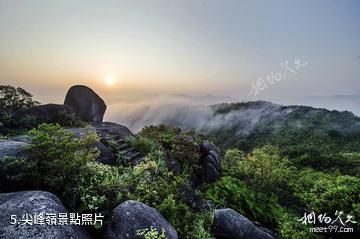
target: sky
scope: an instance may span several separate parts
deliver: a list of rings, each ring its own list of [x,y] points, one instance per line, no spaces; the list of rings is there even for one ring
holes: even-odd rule
[[[248,100],[265,99],[287,104],[300,99],[311,99],[336,95],[360,95],[360,1],[310,0],[274,0],[270,1],[262,0],[195,0],[146,0],[142,1],[132,0],[54,0],[50,1],[36,0],[0,0],[0,83],[24,87],[43,102],[61,103],[68,88],[76,83],[90,86],[108,102],[137,99],[146,96],[176,94],[227,96]]]

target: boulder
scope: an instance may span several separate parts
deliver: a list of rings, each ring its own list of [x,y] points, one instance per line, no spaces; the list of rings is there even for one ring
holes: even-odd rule
[[[80,226],[74,225],[50,225],[45,223],[44,225],[23,225],[21,218],[25,215],[37,215],[41,214],[45,215],[52,213],[68,213],[68,212],[59,199],[54,195],[48,192],[40,191],[21,191],[23,192],[5,193],[0,195],[0,238],[13,239],[62,239],[66,238],[79,239],[86,239],[90,238],[86,232]],[[11,224],[16,221],[15,225]]]
[[[215,210],[213,226],[213,233],[217,239],[274,239],[274,237],[268,233],[255,226],[250,220],[231,209],[219,209]]]
[[[108,147],[103,144],[103,143],[99,141],[95,143],[96,148],[99,150],[100,154],[97,160],[97,162],[104,163],[102,164],[107,164],[111,165],[114,164],[116,159],[115,159],[113,151]]]
[[[105,239],[117,239],[121,238],[132,239],[141,239],[142,237],[136,235],[139,230],[144,229],[151,228],[151,226],[161,232],[163,228],[168,239],[177,239],[178,237],[176,230],[171,226],[157,210],[137,201],[126,201],[115,208],[112,213],[110,221],[107,224],[105,228]]]
[[[68,91],[65,98],[64,105],[71,107],[74,111],[79,119],[88,122],[103,122],[103,117],[107,107],[105,103],[93,90],[88,87],[81,85],[77,85],[71,87]]]
[[[18,141],[12,140],[0,140],[0,159],[6,156],[10,156],[19,157],[24,156],[26,155],[23,149],[27,145],[29,145],[25,142]]]
[[[20,157],[26,160],[28,159],[28,153],[24,149],[24,147],[29,144],[24,142],[19,141],[9,140],[0,140],[0,192],[12,190],[22,189],[21,186],[9,179],[23,169],[19,165],[13,164],[9,168],[9,162],[13,162],[13,159],[6,159],[7,156],[12,157]]]
[[[16,126],[30,127],[34,127],[40,123],[59,123],[65,120],[65,115],[70,115],[75,113],[70,107],[64,105],[54,104],[46,104],[44,105],[36,106],[28,108],[22,108],[16,111],[13,116],[12,124]]]
[[[216,181],[220,176],[221,172],[221,161],[218,153],[218,149],[212,144],[208,142],[204,142],[204,143],[200,145],[200,151],[201,155],[200,162],[201,169],[199,173],[198,172],[198,176],[200,183],[208,183]]]

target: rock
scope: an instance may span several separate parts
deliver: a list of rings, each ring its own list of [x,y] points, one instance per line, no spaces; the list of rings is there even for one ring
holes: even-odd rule
[[[167,152],[166,155],[165,159],[167,168],[171,171],[177,175],[181,174],[183,170],[183,168],[181,164],[175,159],[171,156],[169,152]]]
[[[134,134],[126,127],[122,125],[116,123],[110,122],[103,122],[101,123],[92,123],[92,125],[96,130],[96,132],[104,138],[109,138],[124,139],[129,136],[134,136]]]
[[[177,233],[173,227],[169,224],[157,210],[137,201],[126,201],[118,206],[113,210],[112,215],[110,220],[107,224],[105,228],[105,239],[116,239],[120,238],[133,239],[139,239],[142,237],[136,236],[137,231],[143,229],[152,227],[157,229],[160,233],[164,228],[167,239],[177,239],[178,237]]]
[[[105,112],[107,107],[105,103],[93,90],[88,87],[81,85],[77,85],[71,87],[68,91],[65,98],[64,104],[72,108],[79,119],[88,122],[103,122],[103,116]]]
[[[115,161],[114,155],[111,149],[103,144],[102,142],[96,142],[95,145],[98,150],[99,150],[100,154],[97,160],[97,162],[104,163],[102,164],[107,164],[111,165],[115,163],[114,161]]]
[[[30,143],[31,141],[30,137],[27,135],[19,135],[15,136],[12,136],[8,138],[8,140],[19,141],[19,142]]]
[[[266,232],[256,227],[250,220],[231,209],[219,209],[215,211],[213,226],[213,233],[217,239],[274,239],[274,237]]]
[[[220,176],[221,172],[221,161],[218,152],[217,148],[212,144],[208,142],[204,142],[204,143],[200,145],[200,150],[201,156],[200,161],[201,169],[199,174],[198,175],[199,179],[201,183],[208,183],[216,181]]]
[[[74,113],[72,109],[67,106],[63,105],[55,104],[46,104],[44,105],[36,106],[28,108],[22,108],[16,111],[13,116],[12,124],[15,126],[34,127],[40,123],[58,123],[65,119],[64,118],[65,114],[69,114],[70,115]]]
[[[125,158],[125,163],[133,165],[137,164],[143,160],[143,156],[137,151],[129,144],[125,141],[125,137],[134,136],[134,135],[128,128],[122,125],[110,122],[105,122],[101,123],[92,123],[91,126],[95,132],[99,135],[101,139],[99,143],[98,141],[95,146],[99,149],[100,155],[97,161],[106,164],[112,165],[116,164],[116,158],[113,156],[120,152],[116,150],[112,150],[108,145],[108,141],[110,140],[118,146],[120,151]],[[74,133],[76,137],[81,137],[86,132],[86,128],[71,128],[70,130]]]
[[[11,156],[18,157],[25,156],[26,154],[23,149],[28,144],[24,142],[12,140],[0,140],[0,159],[6,156]]]
[[[9,179],[15,174],[23,169],[18,165],[14,165],[9,168],[9,162],[13,162],[13,159],[6,160],[6,156],[13,157],[21,157],[25,159],[25,160],[29,159],[28,154],[24,149],[24,147],[29,144],[24,142],[19,141],[9,140],[0,140],[0,192],[21,189],[22,185],[21,186]]]
[[[84,230],[80,226],[72,225],[17,225],[12,225],[10,222],[11,215],[15,215],[18,223],[22,216],[26,214],[31,215],[43,213],[43,214],[56,213],[68,213],[68,212],[59,199],[54,195],[48,192],[40,191],[23,191],[20,192],[0,194],[0,238],[13,239],[46,239],[50,238],[55,239],[62,239],[66,238],[79,239],[86,239],[90,238]]]

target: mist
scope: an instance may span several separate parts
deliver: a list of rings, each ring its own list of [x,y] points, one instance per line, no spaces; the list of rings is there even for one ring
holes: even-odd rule
[[[280,104],[276,104],[268,102],[260,102],[251,107],[238,110],[231,111],[225,114],[215,114],[213,106],[222,103],[231,103],[242,102],[241,99],[208,95],[204,96],[193,96],[181,94],[174,95],[160,96],[158,95],[139,99],[135,101],[118,101],[109,105],[105,119],[119,123],[126,126],[135,133],[139,131],[146,125],[160,125],[162,124],[174,127],[179,127],[185,130],[194,130],[205,133],[215,129],[236,129],[235,135],[248,136],[262,122],[272,122],[272,126],[273,130],[277,130],[282,124],[282,119],[286,118],[286,115],[292,112],[297,107],[283,107],[280,101],[275,102]],[[333,104],[329,105],[331,101],[319,101],[316,97],[310,98],[307,100],[297,101],[294,105],[305,105],[342,111],[349,110],[342,104]],[[293,122],[293,126],[300,128],[302,127],[300,120],[299,122]],[[355,104],[347,104],[353,108]],[[356,114],[358,112],[353,110],[351,111]]]
[[[227,98],[227,102],[224,97],[219,98],[210,96],[202,97],[196,97],[181,95],[178,96],[154,97],[136,102],[119,102],[109,106],[108,113],[106,120],[114,121],[127,126],[134,132],[139,132],[145,125],[162,125],[175,126],[187,130],[193,129],[202,132],[207,132],[214,129],[223,128],[230,128],[236,125],[238,135],[246,135],[250,133],[262,119],[276,118],[284,114],[291,113],[290,108],[284,111],[280,105],[269,103],[262,104],[257,107],[253,107],[239,111],[234,111],[224,114],[215,114],[213,109],[210,105],[225,103],[230,103],[239,102],[235,99]]]

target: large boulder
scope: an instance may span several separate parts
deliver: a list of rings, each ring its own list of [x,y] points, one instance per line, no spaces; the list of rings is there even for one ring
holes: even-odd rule
[[[213,233],[217,239],[274,239],[274,237],[267,232],[255,226],[250,220],[231,209],[219,209],[215,211],[213,226]]]
[[[105,239],[117,239],[121,238],[132,239],[141,239],[142,237],[136,235],[138,230],[150,228],[152,227],[156,229],[161,232],[163,228],[168,239],[177,239],[178,237],[176,230],[171,226],[157,210],[137,201],[126,201],[118,206],[113,210],[112,215],[110,220],[107,224],[105,228]]]
[[[77,85],[71,87],[68,91],[65,98],[64,104],[72,108],[75,112],[79,119],[88,122],[103,122],[103,117],[107,107],[105,103],[93,90],[88,87],[81,85]]]
[[[8,193],[0,194],[0,238],[9,239],[62,239],[66,238],[79,239],[86,239],[90,238],[86,232],[79,226],[75,225],[50,225],[46,223],[43,225],[33,225],[23,224],[22,217],[28,215],[34,216],[35,215],[49,215],[52,213],[58,214],[59,213],[68,213],[68,212],[59,199],[54,195],[48,192],[40,191],[21,191],[23,192]]]
[[[16,111],[12,117],[12,123],[16,126],[30,127],[34,127],[40,123],[60,123],[65,120],[68,115],[74,114],[74,111],[69,107],[64,105],[56,104],[46,104],[44,105],[36,106],[28,108],[22,108]]]
[[[200,145],[200,155],[201,153],[200,164],[201,168],[199,172],[197,173],[198,179],[201,183],[208,183],[216,181],[220,176],[221,172],[221,162],[218,150],[214,145],[208,142],[204,142],[204,143]]]

